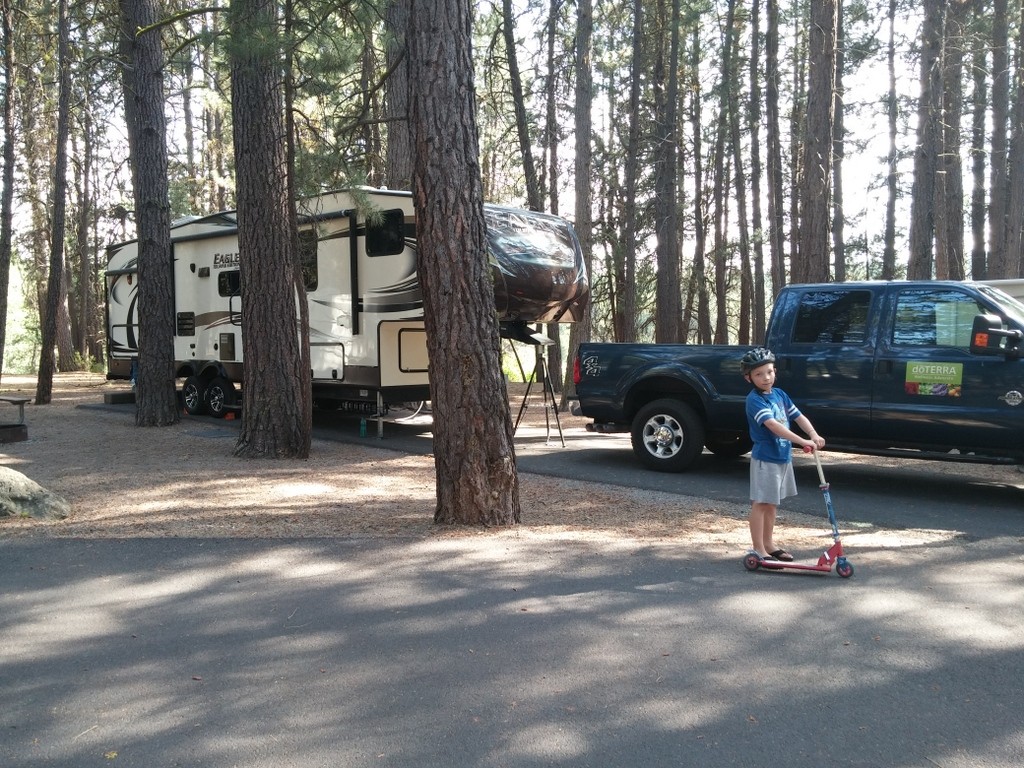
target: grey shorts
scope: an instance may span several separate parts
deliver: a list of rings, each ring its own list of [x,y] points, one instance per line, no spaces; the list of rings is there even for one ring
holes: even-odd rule
[[[750,465],[750,494],[752,502],[779,505],[782,499],[796,495],[797,491],[792,463],[779,464],[751,458]]]

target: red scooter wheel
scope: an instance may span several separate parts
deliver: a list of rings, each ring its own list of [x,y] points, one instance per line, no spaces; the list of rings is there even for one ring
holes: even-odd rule
[[[852,564],[847,561],[843,560],[836,563],[836,573],[843,578],[848,578],[852,576],[854,572],[854,568]]]
[[[756,553],[748,553],[743,560],[744,567],[749,571],[755,571],[761,566],[761,560]]]

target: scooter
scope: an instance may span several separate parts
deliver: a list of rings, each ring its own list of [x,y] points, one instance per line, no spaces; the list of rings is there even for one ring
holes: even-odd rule
[[[814,453],[820,483],[819,487],[823,494],[828,515],[832,528],[833,545],[820,556],[816,564],[789,562],[765,559],[755,552],[751,551],[744,556],[743,563],[747,571],[755,571],[761,568],[768,570],[794,570],[829,573],[834,565],[838,575],[843,578],[850,578],[854,572],[854,567],[846,558],[840,538],[837,521],[830,494],[829,485],[825,479],[818,451],[810,446],[804,446],[804,453]]]

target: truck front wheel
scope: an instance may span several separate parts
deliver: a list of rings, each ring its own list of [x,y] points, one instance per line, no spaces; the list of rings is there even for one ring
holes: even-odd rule
[[[643,464],[654,471],[677,472],[685,470],[701,453],[704,443],[704,426],[692,407],[678,400],[666,398],[654,401],[641,408],[634,418],[631,433],[633,450]]]

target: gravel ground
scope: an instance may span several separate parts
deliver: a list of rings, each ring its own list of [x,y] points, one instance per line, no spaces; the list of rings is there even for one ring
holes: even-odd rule
[[[105,381],[100,374],[58,374],[51,405],[26,407],[29,440],[0,446],[0,464],[17,470],[71,502],[72,514],[65,520],[0,519],[0,537],[118,538],[139,537],[217,537],[240,538],[385,537],[565,537],[698,546],[730,557],[747,548],[746,508],[727,503],[520,473],[522,524],[506,530],[434,526],[435,481],[433,459],[367,446],[314,440],[310,460],[245,460],[232,456],[234,431],[213,421],[184,416],[179,424],[163,428],[135,428],[133,411],[78,407],[103,402],[105,392],[126,391],[125,383]],[[816,547],[828,543],[819,520],[785,512],[779,515],[786,547]],[[851,537],[844,532],[844,544],[855,538],[873,545],[919,543],[934,534],[924,531],[858,531]],[[35,379],[4,375],[0,391],[34,396]],[[563,427],[580,426],[585,420],[564,415]],[[513,403],[519,394],[513,384]]]

